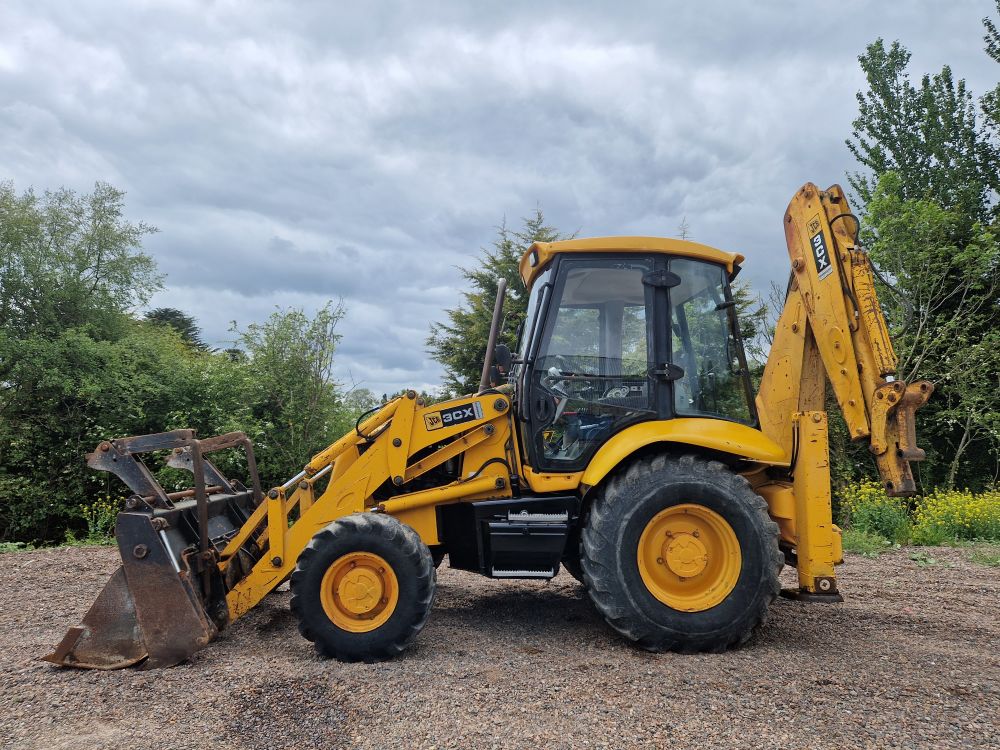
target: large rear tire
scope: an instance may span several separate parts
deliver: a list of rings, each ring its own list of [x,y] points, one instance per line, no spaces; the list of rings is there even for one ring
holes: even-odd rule
[[[291,608],[298,619],[300,634],[314,644],[321,655],[343,661],[376,661],[390,658],[402,652],[426,624],[436,590],[436,576],[431,552],[413,529],[390,516],[366,512],[343,517],[316,534],[300,555],[291,578]]]
[[[613,629],[649,651],[716,652],[744,643],[765,620],[768,607],[780,590],[778,575],[784,562],[778,546],[778,527],[768,516],[766,502],[752,490],[746,479],[729,471],[723,464],[691,456],[671,457],[661,456],[638,459],[611,479],[594,502],[582,538],[582,564],[585,585],[594,605]]]

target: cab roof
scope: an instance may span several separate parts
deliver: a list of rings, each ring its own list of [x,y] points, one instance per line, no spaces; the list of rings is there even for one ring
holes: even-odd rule
[[[727,252],[702,244],[679,239],[638,236],[611,236],[613,237],[580,238],[551,242],[535,242],[522,257],[519,266],[520,275],[526,286],[530,288],[532,282],[556,254],[595,253],[620,253],[653,252],[699,259],[724,265],[731,274],[744,259],[743,255]]]

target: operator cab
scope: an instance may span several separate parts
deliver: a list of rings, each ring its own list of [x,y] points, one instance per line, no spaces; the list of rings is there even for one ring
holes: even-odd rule
[[[756,426],[753,398],[730,285],[743,257],[691,242],[643,237],[617,237],[534,244],[521,261],[521,275],[531,291],[513,373],[518,390],[522,439],[527,461],[536,471],[573,472],[582,470],[604,442],[628,426],[644,421],[706,416]]]

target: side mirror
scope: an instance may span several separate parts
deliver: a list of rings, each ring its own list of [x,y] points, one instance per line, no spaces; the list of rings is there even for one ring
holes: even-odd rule
[[[506,376],[511,370],[513,362],[512,354],[507,346],[503,344],[499,344],[495,345],[494,358],[496,365],[502,375]]]

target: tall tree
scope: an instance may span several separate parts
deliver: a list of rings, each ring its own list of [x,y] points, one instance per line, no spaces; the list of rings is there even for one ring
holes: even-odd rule
[[[955,81],[950,67],[944,66],[940,73],[922,76],[919,87],[911,84],[907,70],[911,55],[897,40],[887,49],[883,40],[879,39],[869,45],[859,61],[868,83],[868,90],[857,94],[859,113],[853,124],[852,136],[847,142],[849,150],[870,173],[859,172],[849,175],[850,182],[864,205],[872,199],[879,176],[893,171],[900,176],[899,188],[902,199],[930,199],[947,209],[953,209],[969,219],[987,222],[995,216],[996,196],[1000,189],[1000,152],[985,130],[977,124],[975,101],[964,80]]]
[[[498,279],[507,280],[508,291],[499,341],[513,348],[516,343],[516,333],[525,316],[527,297],[518,269],[520,258],[535,241],[550,242],[562,238],[558,231],[547,225],[541,210],[537,208],[534,214],[524,219],[520,230],[510,230],[505,221],[499,226],[491,248],[483,249],[478,266],[462,269],[463,275],[472,288],[463,293],[464,303],[459,307],[446,311],[447,322],[433,324],[427,342],[430,355],[445,368],[444,390],[452,395],[474,392],[478,386],[496,296]]]
[[[984,114],[991,126],[991,134],[995,143],[1000,135],[1000,82],[982,98],[981,103]],[[1000,64],[1000,30],[993,19],[987,17],[983,19],[985,31],[984,40],[986,45],[985,50],[988,56],[996,62]],[[1000,17],[1000,0],[996,0],[997,13]]]
[[[130,312],[148,300],[161,282],[152,259],[142,251],[142,239],[155,229],[145,224],[129,221],[124,214],[124,193],[100,182],[89,195],[66,190],[37,194],[31,190],[18,194],[11,183],[0,183],[0,537],[25,539],[50,538],[72,517],[74,505],[86,498],[87,471],[81,457],[104,431],[125,419],[137,422],[152,409],[160,383],[150,381],[149,349],[145,342],[128,341],[135,325]]]
[[[201,330],[195,318],[175,308],[159,307],[149,311],[145,315],[146,320],[158,325],[166,326],[172,329],[190,346],[196,349],[203,350],[207,349],[201,337]]]
[[[864,238],[880,277],[881,299],[894,334],[903,378],[927,377],[936,383],[937,392],[920,414],[920,437],[931,458],[923,469],[927,483],[982,485],[996,474],[1000,445],[1000,382],[1000,295],[1000,249],[996,229],[1000,183],[1000,153],[983,99],[985,123],[978,121],[975,100],[963,80],[956,81],[947,65],[940,73],[922,76],[919,87],[911,84],[908,76],[909,52],[897,42],[888,47],[878,39],[859,58],[869,89],[858,94],[859,113],[848,146],[865,170],[848,177],[860,200]],[[987,46],[994,30],[987,21]]]

